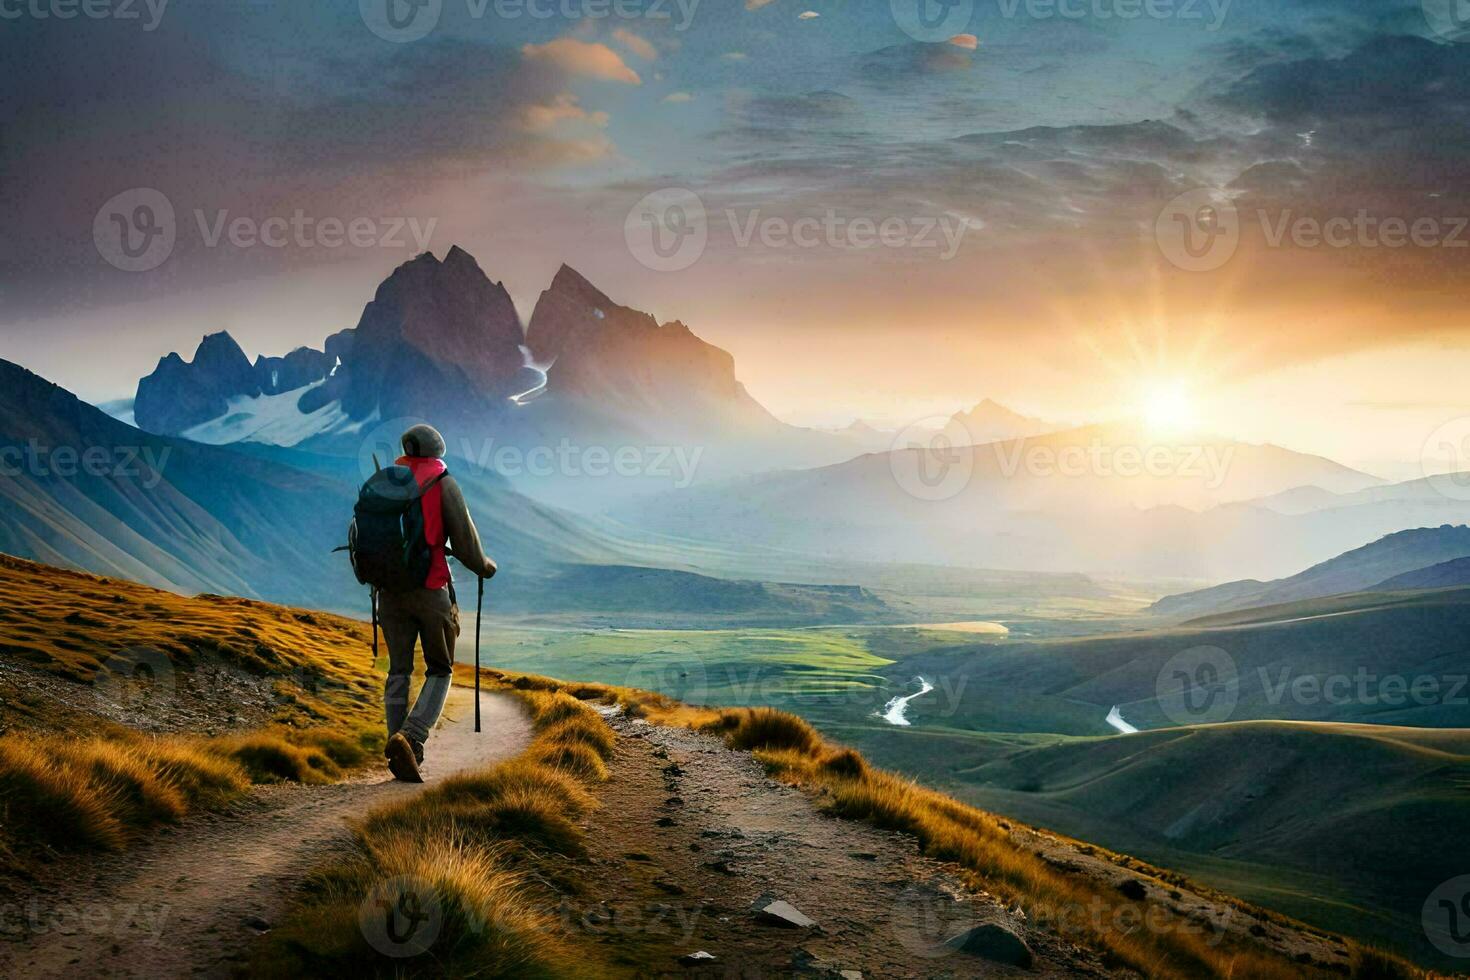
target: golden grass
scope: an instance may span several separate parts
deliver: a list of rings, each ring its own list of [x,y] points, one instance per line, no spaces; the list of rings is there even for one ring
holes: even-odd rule
[[[687,706],[659,694],[612,687],[590,690],[584,684],[578,694],[619,702],[629,714],[661,725],[687,727],[718,735],[732,748],[751,751],[772,775],[810,790],[827,813],[914,835],[924,854],[960,866],[970,874],[971,884],[1023,909],[1031,923],[1098,952],[1109,965],[1130,968],[1152,978],[1191,980],[1204,977],[1284,980],[1329,974],[1325,964],[1303,965],[1248,937],[1205,929],[1146,899],[1133,900],[1103,882],[1053,866],[1012,837],[1012,823],[892,774],[871,768],[857,751],[829,744],[801,718],[771,709],[712,709]],[[1406,980],[1426,975],[1402,959],[1349,942],[1351,976],[1357,980]],[[1093,847],[1089,850],[1143,875],[1152,875],[1165,893],[1185,878]],[[1194,890],[1224,900],[1256,917],[1290,921],[1200,887]],[[556,686],[540,678],[531,686],[554,698]],[[1139,927],[1142,922],[1164,923],[1168,926]]]
[[[274,729],[222,737],[150,736],[119,729],[82,739],[33,734],[9,735],[0,740],[0,849],[14,866],[24,857],[49,851],[115,850],[124,847],[157,825],[174,823],[193,810],[218,808],[243,794],[252,783],[289,781],[310,784],[328,783],[341,776],[342,768],[363,761],[373,740],[369,734]]]
[[[110,658],[122,651],[148,647],[173,664],[179,695],[202,699],[195,708],[231,710],[229,688],[194,686],[194,669],[206,664],[232,671],[237,682],[255,678],[271,694],[263,728],[210,738],[181,735],[149,736],[61,701],[30,701],[22,685],[6,719],[11,728],[0,740],[0,855],[8,866],[22,867],[40,853],[122,848],[156,825],[175,822],[192,810],[216,808],[241,795],[252,782],[327,783],[381,751],[380,685],[372,676],[368,626],[340,617],[239,599],[206,596],[188,598],[133,583],[62,570],[0,554],[0,650],[8,657],[79,684],[93,682]],[[156,709],[165,722],[173,704],[163,700]]]
[[[537,977],[597,976],[611,972],[557,929],[514,864],[548,853],[578,857],[586,852],[581,821],[597,804],[585,785],[606,778],[605,760],[614,752],[615,737],[597,712],[567,693],[528,683],[511,689],[525,703],[537,733],[530,747],[521,756],[482,771],[457,774],[411,797],[373,809],[355,826],[355,854],[314,872],[308,896],[270,936],[252,967],[252,973],[273,978],[313,973],[412,976]],[[428,947],[404,958],[390,958],[371,942],[359,914],[379,901],[384,884],[408,875],[415,883],[413,901],[436,908],[438,927]]]
[[[92,683],[110,658],[126,650],[149,649],[166,657],[184,679],[193,668],[206,663],[223,666],[273,686],[273,722],[294,727],[351,727],[365,715],[380,710],[380,684],[372,675],[370,625],[343,617],[236,598],[213,596],[185,597],[135,583],[56,568],[0,554],[0,595],[7,597],[0,609],[0,649],[6,656],[74,682]],[[17,704],[9,722],[28,729],[62,731],[90,718],[51,704],[46,711],[29,711]]]
[[[313,895],[272,933],[252,967],[251,975],[269,977],[316,975],[417,977],[546,978],[580,975],[583,966],[558,937],[555,920],[526,900],[522,874],[506,866],[503,847],[486,846],[455,833],[445,837],[423,836],[409,828],[391,834],[374,836],[362,851],[344,863],[316,872],[307,886]],[[394,908],[408,908],[425,917],[410,943],[401,948],[393,946],[379,920]],[[427,946],[419,955],[390,959],[381,950],[411,951]]]

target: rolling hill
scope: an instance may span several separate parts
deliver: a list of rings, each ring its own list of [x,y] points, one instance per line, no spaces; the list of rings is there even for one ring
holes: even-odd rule
[[[1454,559],[1401,574],[1384,581],[1375,586],[1373,591],[1389,591],[1461,587],[1470,586],[1470,557]]]
[[[1436,728],[1470,728],[1470,690],[1463,638],[1470,629],[1470,588],[1411,592],[1352,594],[1221,614],[1170,628],[1035,642],[968,643],[903,657],[884,673],[900,681],[920,673],[955,697],[914,701],[910,713],[916,720],[960,731],[1099,735],[1111,732],[1104,717],[1116,705],[1126,720],[1145,731],[1204,721],[1280,720],[1365,723]],[[1175,682],[1180,672],[1201,686],[1194,702],[1185,703]]]
[[[1432,730],[1375,725],[1263,722],[1243,722],[1149,732],[1112,738],[1067,740],[1023,751],[955,775],[954,790],[966,799],[1004,813],[1176,867],[1225,889],[1317,925],[1365,935],[1448,969],[1457,968],[1425,941],[1419,920],[1423,901],[1449,874],[1441,844],[1470,832],[1470,729]]]
[[[1204,590],[1165,597],[1149,608],[1152,613],[1173,617],[1198,616],[1213,612],[1276,604],[1343,593],[1371,590],[1397,577],[1449,561],[1470,556],[1470,528],[1461,524],[1399,531],[1314,566],[1287,578],[1269,582],[1251,580],[1228,583]],[[1411,580],[1394,588],[1436,587],[1428,584],[1417,585]],[[1455,581],[1443,581],[1442,585],[1454,585]]]

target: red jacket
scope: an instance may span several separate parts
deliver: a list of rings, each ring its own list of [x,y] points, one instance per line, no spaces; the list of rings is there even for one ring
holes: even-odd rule
[[[441,589],[450,582],[450,572],[446,556],[447,534],[443,518],[441,486],[437,483],[423,495],[422,503],[425,525],[425,536],[429,545],[432,557],[429,575],[424,585],[428,589]],[[443,459],[405,456],[399,458],[396,463],[411,469],[418,483],[422,486],[435,477],[448,471]]]

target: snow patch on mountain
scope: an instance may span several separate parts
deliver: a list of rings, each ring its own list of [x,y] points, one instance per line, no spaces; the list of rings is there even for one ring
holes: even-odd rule
[[[235,396],[229,400],[226,414],[184,430],[180,435],[189,440],[214,445],[223,445],[239,442],[252,442],[292,448],[311,437],[324,433],[358,431],[367,420],[352,423],[338,401],[333,401],[309,413],[301,412],[298,406],[304,396],[325,384],[325,379],[279,395]]]

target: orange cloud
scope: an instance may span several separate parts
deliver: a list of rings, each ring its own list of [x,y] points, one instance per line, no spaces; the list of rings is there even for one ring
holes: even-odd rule
[[[619,42],[634,54],[646,60],[652,61],[658,57],[658,52],[654,45],[642,37],[623,28],[617,28],[612,33],[613,38]]]
[[[972,51],[977,50],[979,44],[977,36],[972,34],[959,34],[951,38],[948,43],[955,46],[963,49]]]
[[[527,60],[547,62],[570,74],[641,86],[641,77],[624,62],[620,55],[603,43],[591,43],[565,37],[541,45],[529,44],[522,47],[522,54]]]
[[[581,106],[576,96],[569,93],[563,93],[547,104],[531,104],[521,108],[521,122],[524,129],[531,132],[547,132],[563,122],[584,122],[599,127],[605,127],[609,120],[608,113],[599,111],[589,111]]]

